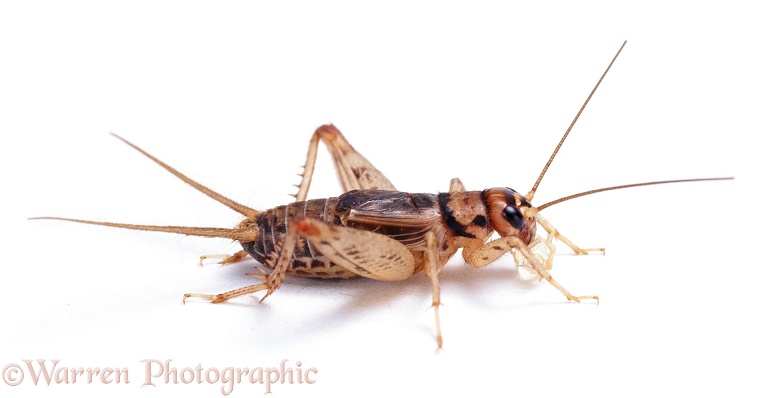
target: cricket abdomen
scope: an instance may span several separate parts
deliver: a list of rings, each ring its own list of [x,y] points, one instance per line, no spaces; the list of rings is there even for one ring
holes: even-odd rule
[[[393,191],[371,190],[352,190],[336,198],[320,199],[296,202],[264,211],[257,216],[255,221],[247,220],[240,227],[257,229],[259,236],[255,241],[240,243],[249,254],[267,267],[273,269],[281,251],[281,247],[293,223],[305,217],[321,221],[326,224],[369,231],[388,236],[406,246],[415,257],[415,273],[422,269],[425,261],[426,233],[432,230],[439,242],[439,260],[442,266],[456,250],[456,246],[448,241],[452,239],[443,225],[438,196],[431,194],[415,194]],[[325,256],[305,239],[299,236],[287,273],[293,275],[312,278],[350,278],[360,276],[336,264]]]
[[[269,268],[273,268],[280,252],[280,247],[291,225],[297,220],[303,217],[308,217],[322,221],[329,224],[340,225],[341,223],[335,211],[338,198],[330,198],[297,202],[267,210],[259,214],[254,227],[259,231],[259,238],[252,242],[241,242],[242,247],[255,259]],[[335,264],[312,247],[306,239],[299,237],[287,274],[304,277],[315,278],[351,278],[357,275]]]

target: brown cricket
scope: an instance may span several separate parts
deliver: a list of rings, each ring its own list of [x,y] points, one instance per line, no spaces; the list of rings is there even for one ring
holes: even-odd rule
[[[580,248],[562,235],[539,213],[545,208],[570,199],[595,193],[632,187],[679,182],[722,180],[731,178],[711,178],[659,181],[600,188],[572,195],[538,206],[531,203],[537,188],[559,149],[587,104],[625,45],[625,41],[596,84],[559,142],[531,190],[525,196],[509,188],[493,188],[480,191],[466,191],[459,179],[452,179],[448,193],[408,193],[398,191],[388,179],[351,146],[333,125],[320,126],[312,136],[298,192],[293,203],[262,211],[255,210],[229,199],[194,181],[123,138],[119,138],[188,184],[246,217],[234,229],[141,225],[51,217],[35,217],[130,229],[233,239],[242,244],[243,250],[222,260],[222,264],[236,262],[250,255],[266,267],[267,271],[257,267],[259,274],[248,274],[264,282],[215,295],[203,294],[185,294],[183,298],[196,297],[219,303],[244,295],[266,291],[263,300],[279,288],[286,275],[311,278],[340,278],[363,277],[385,281],[400,281],[422,272],[431,280],[438,347],[443,346],[439,318],[440,293],[439,273],[450,258],[461,248],[464,261],[475,267],[485,266],[508,252],[513,252],[516,264],[526,268],[558,289],[568,300],[579,302],[584,299],[599,300],[595,295],[574,296],[550,275],[555,251],[554,239],[562,241],[576,253],[603,252],[604,248]],[[326,145],[332,157],[343,194],[332,198],[307,200],[320,140]],[[537,223],[548,233],[544,239],[536,234]],[[495,231],[500,237],[489,241]]]

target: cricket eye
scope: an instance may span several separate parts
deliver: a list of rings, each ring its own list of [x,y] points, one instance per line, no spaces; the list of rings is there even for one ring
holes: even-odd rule
[[[503,217],[515,228],[517,229],[521,228],[524,224],[524,218],[518,207],[511,205],[507,205],[504,209],[502,213]]]

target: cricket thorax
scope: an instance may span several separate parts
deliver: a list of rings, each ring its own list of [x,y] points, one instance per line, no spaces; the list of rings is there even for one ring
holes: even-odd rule
[[[456,237],[460,238],[479,239],[485,239],[491,232],[489,218],[482,191],[464,191],[464,192],[442,193],[438,194],[438,199],[443,220],[450,233]]]

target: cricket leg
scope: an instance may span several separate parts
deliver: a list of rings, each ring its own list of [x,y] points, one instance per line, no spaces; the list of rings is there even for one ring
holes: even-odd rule
[[[260,301],[261,302],[279,288],[284,279],[292,260],[292,256],[298,240],[299,232],[293,228],[286,235],[282,244],[276,249],[280,254],[275,262],[270,264],[272,271],[267,275],[247,274],[265,281],[264,283],[248,286],[223,293],[214,295],[202,294],[185,294],[183,298],[183,303],[190,297],[202,298],[213,303],[221,303],[233,298],[258,292],[264,290],[268,291]]]
[[[352,272],[364,277],[386,281],[396,281],[408,278],[415,273],[415,259],[413,254],[401,243],[387,236],[372,232],[331,225],[309,218],[302,218],[294,225],[307,240],[311,242],[316,249],[336,264]],[[436,236],[429,231],[426,235],[427,247],[427,256],[425,271],[433,286],[433,297],[432,306],[434,307],[438,348],[441,348],[443,343],[439,317],[440,294],[438,277],[439,269],[438,255],[439,251]]]
[[[549,240],[536,236],[530,243],[528,247],[533,254],[539,258],[547,270],[551,270],[556,249],[555,245]],[[522,266],[534,272],[534,267],[530,265],[528,261],[523,254],[516,250],[512,250],[512,254],[517,265]]]
[[[476,267],[481,267],[487,265],[512,249],[519,250],[541,279],[544,279],[560,291],[568,300],[579,302],[584,299],[593,299],[598,301],[598,296],[575,296],[570,293],[554,279],[539,259],[533,254],[525,243],[515,236],[507,236],[489,242],[485,244],[480,244],[470,245],[463,249],[463,256],[468,263]]]
[[[337,265],[357,275],[372,279],[386,281],[398,281],[407,279],[415,273],[415,257],[405,245],[387,236],[369,231],[350,228],[328,224],[312,218],[304,217],[295,222],[292,226],[292,230],[296,230],[299,234],[312,244],[313,248]]]
[[[451,193],[462,192],[466,191],[464,185],[459,178],[453,178],[450,182],[450,186],[449,191]]]
[[[542,226],[547,233],[547,241],[551,244],[554,238],[555,238],[561,241],[570,247],[576,254],[585,255],[591,252],[601,252],[602,254],[606,253],[604,248],[581,248],[573,243],[568,239],[559,233],[559,231],[549,222],[542,216],[538,213],[536,217],[537,222]]]
[[[396,189],[388,179],[367,160],[351,146],[338,129],[332,125],[325,125],[318,128],[311,138],[303,173],[301,174],[302,180],[298,186],[298,193],[294,196],[298,202],[306,200],[313,174],[317,155],[319,141],[323,141],[332,157],[339,182],[344,192],[356,189],[374,189],[395,191]]]
[[[436,326],[436,333],[438,348],[442,348],[443,340],[441,331],[439,315],[440,297],[440,286],[438,277],[439,271],[438,252],[439,252],[437,240],[433,232],[429,232],[426,234],[427,252],[427,261],[425,267],[426,276],[431,280],[432,286],[432,297],[433,295],[432,305],[434,309]]]
[[[200,265],[203,266],[203,262],[208,259],[217,258],[223,259],[217,264],[224,265],[238,262],[249,256],[247,251],[243,250],[238,252],[231,255],[225,254],[214,254],[204,255],[200,256]]]

